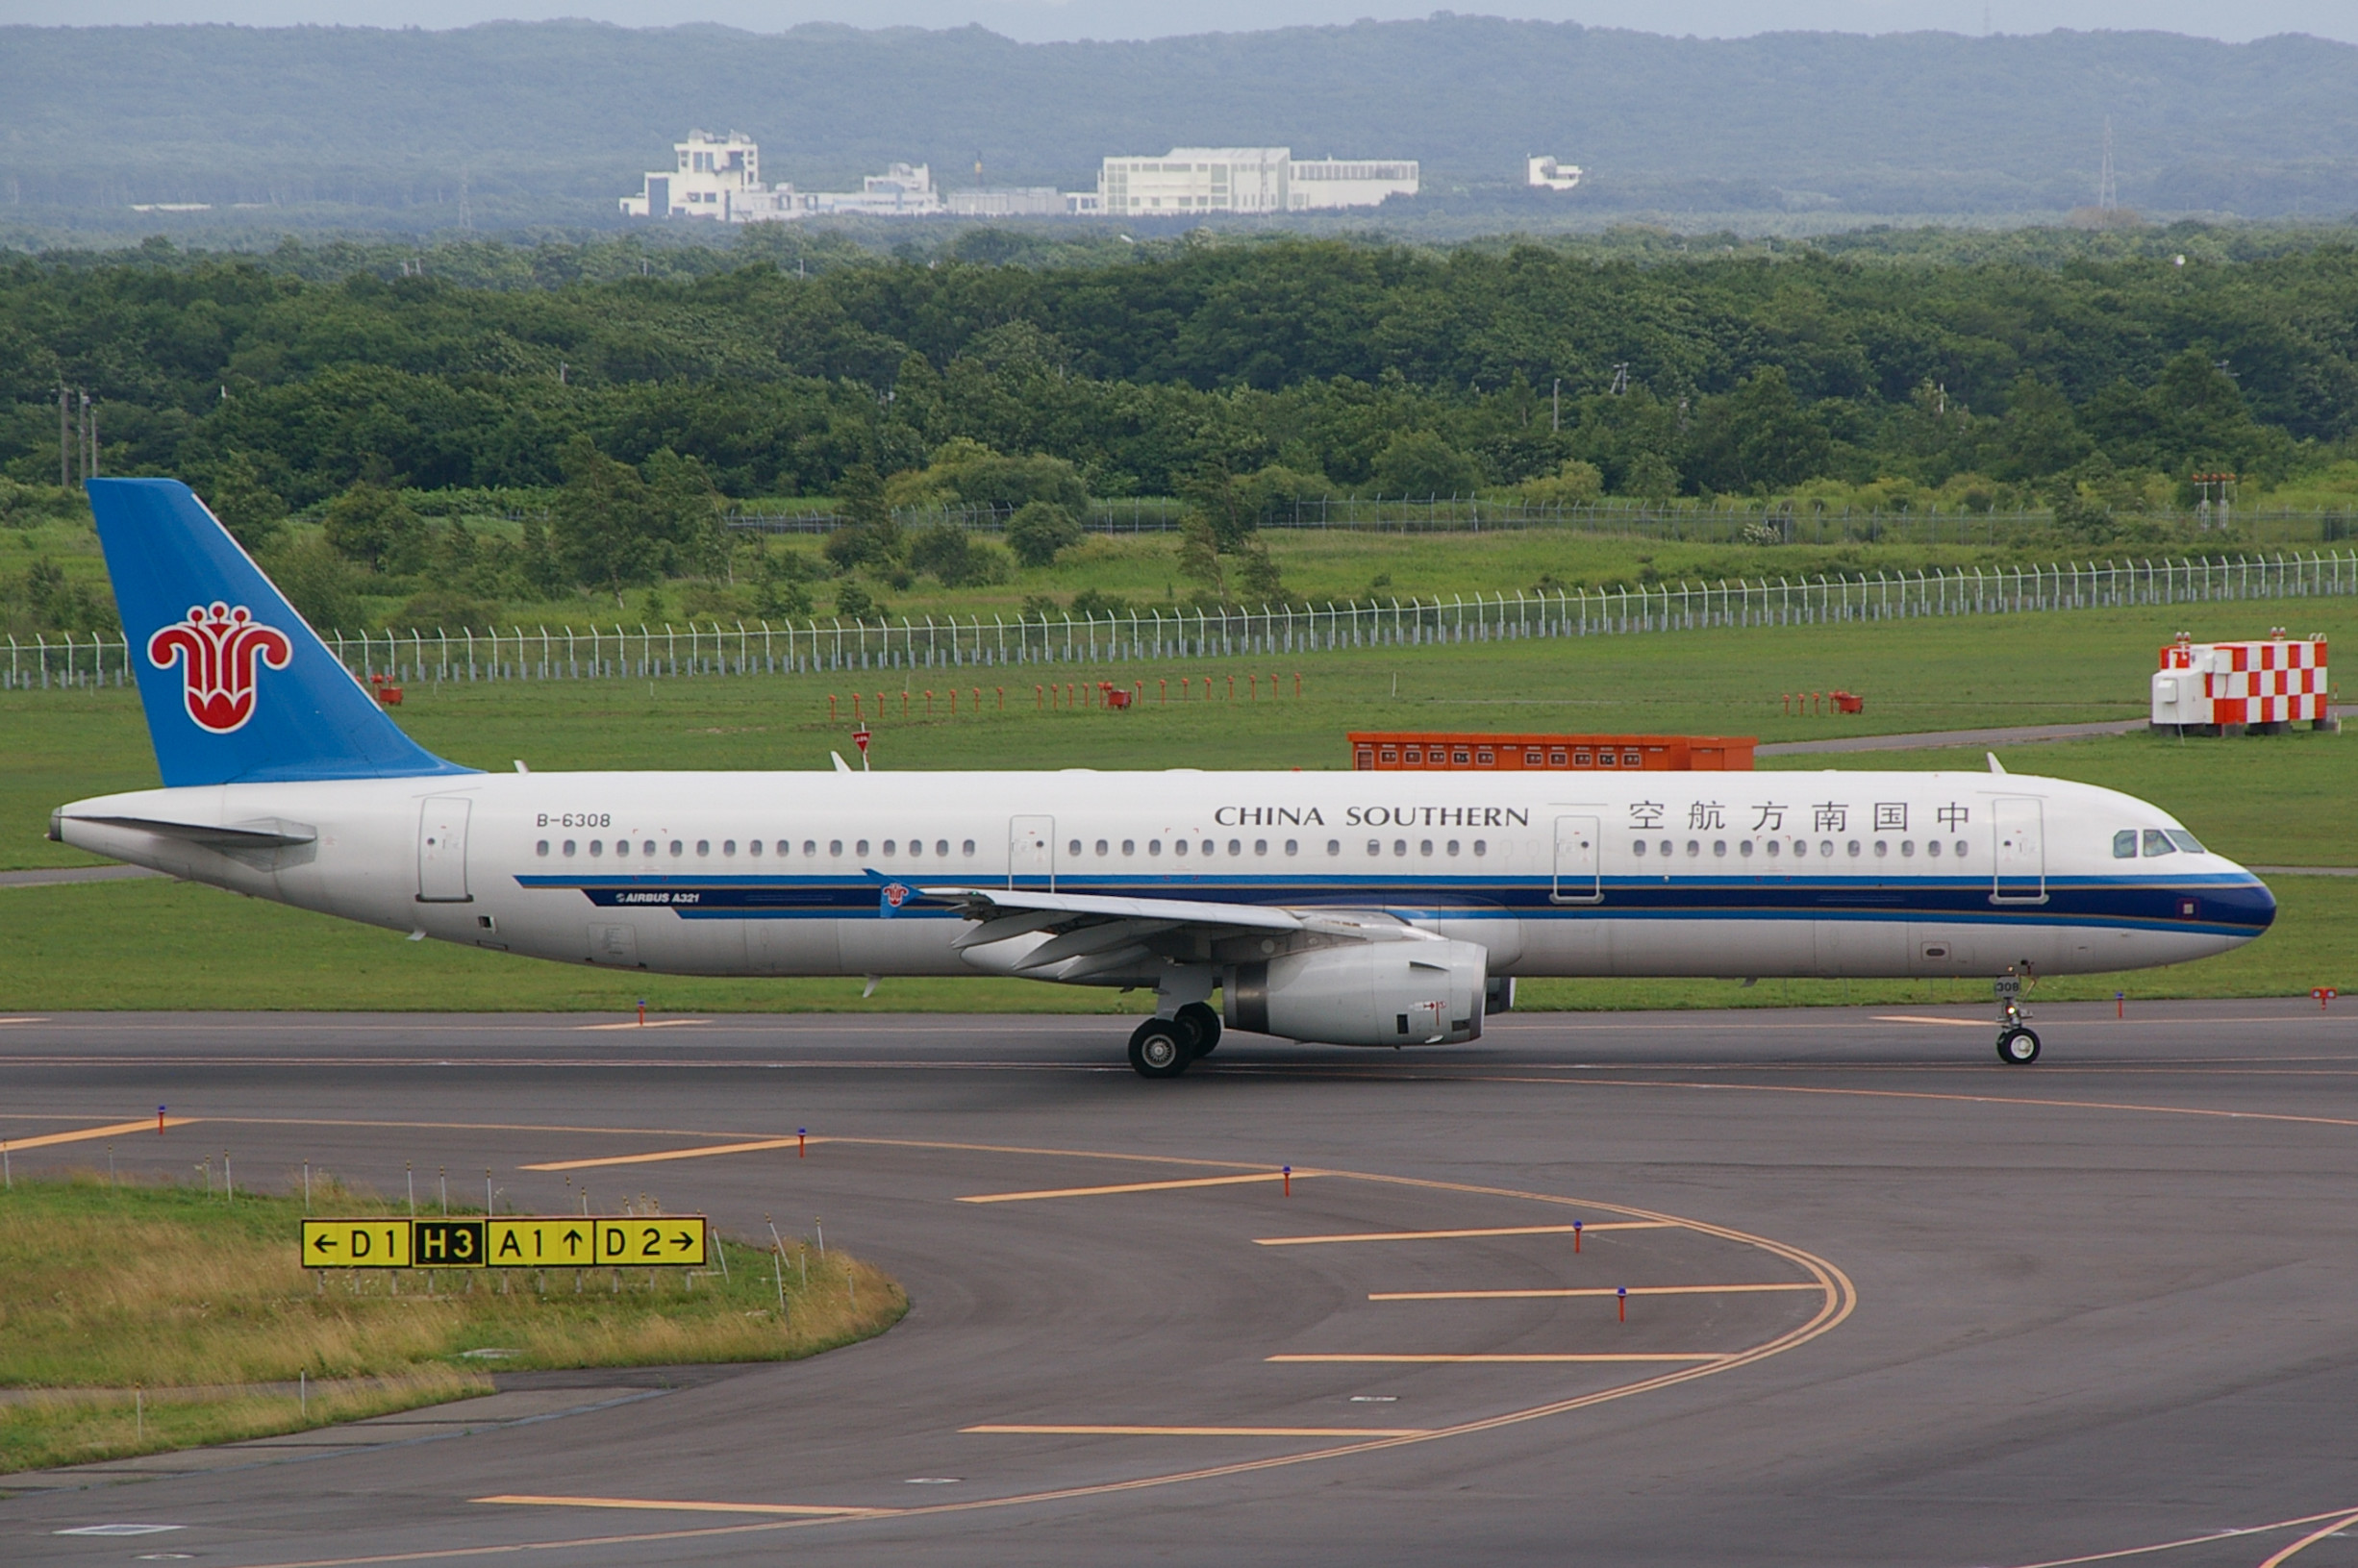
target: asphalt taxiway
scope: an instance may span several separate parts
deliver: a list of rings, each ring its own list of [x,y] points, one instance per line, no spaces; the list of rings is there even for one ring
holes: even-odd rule
[[[492,1174],[504,1206],[649,1195],[742,1235],[812,1227],[896,1274],[916,1306],[886,1336],[794,1364],[519,1378],[477,1411],[446,1406],[408,1431],[215,1456],[149,1480],[111,1470],[1,1481],[0,1561],[25,1566],[169,1559],[226,1565],[492,1561],[520,1556],[589,1564],[1135,1562],[1775,1564],[2358,1564],[2358,1021],[2306,1001],[2039,1008],[2044,1060],[2003,1067],[1981,1011],[1944,1008],[1498,1018],[1473,1046],[1376,1055],[1231,1038],[1180,1081],[1141,1082],[1121,1061],[1118,1019],[1016,1017],[606,1018],[90,1014],[0,1019],[0,1127],[18,1173],[72,1164],[175,1173],[228,1149],[248,1182],[312,1166],[398,1192],[404,1167]],[[170,1131],[59,1138],[151,1116],[163,1105]]]

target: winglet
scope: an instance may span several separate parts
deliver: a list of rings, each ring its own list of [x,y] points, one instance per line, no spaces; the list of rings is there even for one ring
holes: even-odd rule
[[[1985,754],[1987,759],[1990,772],[1994,775],[2006,775],[2007,771],[1993,751]]]
[[[838,751],[830,751],[830,755],[836,772],[846,774],[854,772]]]

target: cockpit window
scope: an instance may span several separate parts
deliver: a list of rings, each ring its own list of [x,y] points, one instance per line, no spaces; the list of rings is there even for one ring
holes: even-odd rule
[[[2206,853],[2204,846],[2193,835],[2184,830],[2168,830],[2168,837],[2178,849],[2190,853]]]
[[[2177,849],[2170,834],[2164,831],[2148,829],[2143,832],[2143,851],[2145,857],[2165,856],[2176,853]]]
[[[2120,830],[2112,836],[2112,856],[2117,859],[2133,859],[2137,857],[2139,837],[2138,830]]]

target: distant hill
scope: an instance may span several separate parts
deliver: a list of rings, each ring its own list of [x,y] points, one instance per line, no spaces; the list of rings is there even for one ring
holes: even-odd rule
[[[476,224],[615,222],[615,204],[690,125],[755,135],[770,178],[832,188],[896,158],[931,162],[950,183],[966,183],[978,150],[992,183],[1092,185],[1099,157],[1184,143],[1290,144],[1302,154],[1420,158],[1432,205],[1469,200],[1534,212],[2056,212],[2094,199],[2105,117],[2113,119],[2121,202],[2148,211],[2337,215],[2358,211],[2358,47],[2293,36],[2238,46],[2154,32],[1994,37],[1788,34],[1716,41],[1443,13],[1426,20],[1112,43],[1018,44],[979,29],[865,31],[821,24],[765,36],[706,26],[642,32],[589,23],[495,24],[450,32],[206,27],[0,28],[0,196],[22,221],[118,214],[133,202],[256,203],[438,228],[457,220],[462,168]],[[1522,158],[1543,151],[1589,167],[1590,183],[1568,198],[1522,193]]]

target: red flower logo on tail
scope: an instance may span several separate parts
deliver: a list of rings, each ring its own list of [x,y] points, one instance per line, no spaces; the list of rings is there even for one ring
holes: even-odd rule
[[[148,642],[147,657],[155,668],[169,669],[176,660],[183,666],[185,703],[189,716],[200,728],[214,734],[228,734],[241,728],[255,712],[259,668],[286,669],[292,657],[291,642],[281,631],[253,621],[248,607],[214,602],[210,608],[191,607],[185,620],[158,631]]]

